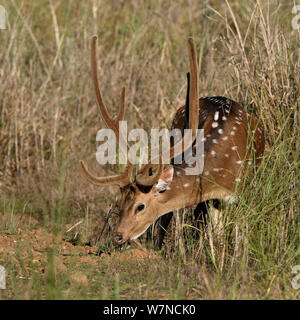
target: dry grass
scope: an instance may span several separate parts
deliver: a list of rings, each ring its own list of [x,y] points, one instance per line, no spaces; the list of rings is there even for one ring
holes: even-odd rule
[[[267,150],[262,165],[253,179],[246,181],[243,195],[238,205],[224,208],[224,233],[218,238],[213,229],[196,237],[191,227],[190,210],[182,210],[176,221],[177,226],[182,224],[184,232],[176,231],[175,224],[171,227],[164,250],[165,262],[143,266],[143,272],[134,268],[134,264],[119,264],[120,279],[112,278],[103,284],[100,293],[94,284],[86,289],[90,294],[61,291],[66,282],[51,282],[52,293],[46,297],[150,298],[299,298],[299,291],[291,288],[291,267],[299,263],[299,178],[300,150],[299,139],[300,117],[299,113],[300,97],[300,32],[291,28],[291,3],[283,1],[175,1],[64,1],[60,0],[26,1],[2,1],[8,13],[8,29],[0,31],[0,187],[2,211],[30,213],[58,232],[84,218],[84,222],[73,231],[80,233],[82,242],[91,241],[95,243],[110,205],[115,202],[117,188],[96,188],[84,180],[79,169],[78,159],[86,159],[95,172],[105,175],[117,169],[110,166],[99,167],[95,161],[96,131],[105,125],[99,122],[91,81],[89,59],[90,39],[93,34],[99,35],[99,77],[105,100],[112,113],[116,115],[121,87],[125,85],[127,90],[127,118],[131,127],[156,128],[169,127],[176,109],[184,101],[186,81],[187,59],[186,38],[193,35],[197,47],[200,69],[200,95],[224,95],[242,103],[262,120],[267,137]],[[113,216],[98,245],[106,250],[111,250],[110,236],[116,220]],[[15,284],[15,292],[22,292],[23,286],[30,288],[26,298],[39,298],[38,290],[45,290],[39,279],[36,289],[29,284]],[[130,280],[135,270],[135,289],[130,293]],[[0,255],[0,264],[7,265],[15,273],[14,264],[2,260]],[[109,293],[117,282],[119,287],[118,296]],[[95,281],[102,281],[93,268],[90,275]],[[10,298],[21,297],[10,288]],[[225,252],[220,244],[225,243]],[[101,265],[102,270],[110,266]],[[154,280],[155,275],[160,282]]]

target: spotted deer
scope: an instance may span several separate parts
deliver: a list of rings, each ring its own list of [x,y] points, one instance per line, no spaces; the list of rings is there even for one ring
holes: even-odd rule
[[[187,75],[187,88],[186,103],[177,110],[172,125],[172,129],[176,128],[182,131],[188,128],[192,130],[192,145],[183,145],[183,139],[178,142],[171,141],[170,156],[172,160],[171,164],[164,168],[160,157],[158,164],[145,164],[137,173],[134,179],[132,179],[134,165],[128,161],[122,172],[117,175],[102,177],[97,177],[89,171],[83,161],[80,161],[83,171],[90,182],[101,187],[110,184],[120,186],[121,196],[118,204],[119,220],[114,233],[114,244],[118,247],[125,246],[142,235],[158,218],[162,217],[161,223],[162,227],[159,238],[159,248],[162,244],[164,233],[175,209],[197,205],[194,213],[198,214],[202,210],[204,201],[217,200],[227,202],[233,201],[238,197],[240,190],[239,183],[243,178],[248,167],[254,164],[251,159],[258,164],[264,151],[264,135],[262,126],[254,116],[247,113],[240,104],[227,98],[218,96],[199,98],[198,89],[198,71],[196,50],[192,37],[187,41],[190,71]],[[110,117],[101,95],[97,73],[97,64],[96,55],[97,39],[95,35],[92,39],[91,52],[91,66],[94,89],[101,116],[108,127],[113,130],[118,141],[127,137],[119,137],[119,122],[125,118],[125,89],[122,88],[119,116],[114,120]],[[202,173],[197,175],[186,175],[184,170],[187,166],[184,160],[181,164],[174,164],[174,157],[181,155],[176,152],[177,143],[181,143],[183,147],[181,153],[190,148],[194,149],[197,128],[204,130],[204,167]],[[250,155],[249,141],[254,147],[254,154]]]

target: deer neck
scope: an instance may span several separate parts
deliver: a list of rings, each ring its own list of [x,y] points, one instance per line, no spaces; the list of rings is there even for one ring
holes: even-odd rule
[[[174,174],[173,179],[170,185],[168,186],[164,196],[165,200],[161,201],[159,204],[160,208],[156,211],[160,213],[158,214],[157,218],[163,215],[176,209],[183,208],[196,204],[200,202],[201,195],[200,184],[200,177],[192,175],[186,175],[184,169],[180,167],[178,168],[174,167]]]

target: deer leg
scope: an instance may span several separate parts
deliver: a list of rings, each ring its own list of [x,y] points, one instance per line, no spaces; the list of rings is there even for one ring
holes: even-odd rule
[[[194,218],[196,222],[196,227],[199,228],[205,226],[207,222],[207,211],[208,213],[206,202],[200,202],[196,207],[194,211]]]
[[[163,240],[169,224],[173,216],[173,212],[169,212],[161,217],[160,218],[158,222],[159,227],[158,234],[158,239],[155,245],[155,248],[159,250],[161,249],[163,242]]]
[[[218,205],[218,209],[214,206],[212,206],[209,210],[209,214],[211,222],[210,221],[209,240],[212,254],[214,261],[216,258],[215,253],[217,253],[218,257],[220,271],[222,272],[223,267],[224,263],[225,253],[225,244],[224,223],[223,219],[224,219],[222,210]]]
[[[194,211],[194,218],[196,222],[196,226],[198,229],[203,228],[207,225],[207,216],[209,208],[209,201],[204,201],[206,202],[202,202],[197,205]],[[213,200],[212,206],[217,209],[218,209],[220,204],[218,200]]]
[[[169,212],[161,217],[158,222],[159,227],[158,234],[158,239],[155,244],[155,249],[161,250],[160,249],[162,248],[163,240],[169,224],[173,216],[173,212]],[[208,201],[206,201],[198,204],[194,211],[194,217],[197,224],[197,228],[204,227],[205,227],[207,223],[208,205]],[[219,206],[219,201],[217,200],[213,200],[213,206],[216,208],[220,207]]]

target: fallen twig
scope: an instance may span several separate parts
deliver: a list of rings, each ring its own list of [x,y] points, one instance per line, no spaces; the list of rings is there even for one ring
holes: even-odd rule
[[[67,230],[66,233],[70,232],[72,230],[82,223],[84,220],[81,220]]]

